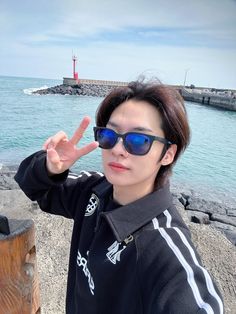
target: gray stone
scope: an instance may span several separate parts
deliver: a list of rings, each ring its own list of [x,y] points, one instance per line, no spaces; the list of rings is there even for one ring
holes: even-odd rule
[[[34,93],[42,95],[49,94],[58,94],[67,95],[65,94],[72,95],[82,95],[100,97],[105,97],[111,90],[115,88],[115,86],[108,86],[110,85],[105,86],[93,84],[81,84],[72,86],[62,85],[64,84],[57,86],[56,86],[43,90],[39,90],[35,92]]]
[[[210,221],[210,224],[216,228],[220,230],[228,230],[236,233],[236,227],[233,226],[228,224],[217,221]]]
[[[1,170],[0,175],[0,190],[10,190],[17,189],[19,188],[17,183],[15,182],[14,177],[14,176],[16,172],[14,171],[2,172]]]
[[[236,217],[236,209],[234,208],[228,208],[227,210],[226,208],[227,216],[229,216]]]
[[[186,199],[182,196],[178,198],[179,202],[182,204],[184,204],[182,205],[186,207],[188,204]]]
[[[202,224],[210,224],[209,217],[209,215],[205,213],[197,211],[192,211],[188,210],[187,213],[188,216],[191,222]]]
[[[236,227],[236,217],[229,217],[225,215],[216,214],[212,214],[211,219],[211,220],[220,222],[231,225]]]
[[[222,215],[226,215],[226,208],[221,204],[216,202],[208,201],[205,200],[200,198],[190,198],[189,201],[189,205],[186,206],[187,211],[188,210],[199,211],[210,214],[217,213]]]
[[[235,232],[228,230],[224,230],[223,232],[225,236],[229,239],[232,244],[236,246],[236,232]]]
[[[232,244],[236,245],[235,242],[236,244],[235,238],[236,240],[236,227],[233,226],[228,224],[223,223],[216,221],[211,221],[211,226],[215,227],[217,229],[223,233]]]

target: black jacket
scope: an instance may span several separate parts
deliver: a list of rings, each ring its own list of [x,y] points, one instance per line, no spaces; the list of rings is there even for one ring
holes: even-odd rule
[[[24,160],[21,164],[15,178],[22,189],[31,200],[37,200],[42,210],[46,212],[74,219],[74,225],[71,243],[66,306],[66,314],[132,314],[189,313],[223,313],[223,306],[221,297],[218,290],[212,281],[207,271],[203,268],[198,255],[191,241],[189,231],[172,203],[172,199],[168,185],[132,203],[104,212],[112,192],[112,187],[101,173],[83,172],[79,175],[66,172],[60,175],[48,177],[45,165],[45,152],[41,151]]]

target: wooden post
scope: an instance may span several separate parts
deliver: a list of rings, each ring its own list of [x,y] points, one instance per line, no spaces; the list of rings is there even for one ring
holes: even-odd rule
[[[12,219],[9,220],[10,234],[8,235],[0,233],[0,314],[39,314],[40,312],[39,284],[36,259],[35,236],[35,230],[33,220],[18,220]]]

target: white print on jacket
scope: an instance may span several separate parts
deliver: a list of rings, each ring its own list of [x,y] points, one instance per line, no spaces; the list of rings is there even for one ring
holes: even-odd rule
[[[134,239],[133,235],[129,235],[124,241],[126,245],[123,245],[123,249],[122,247],[119,251],[119,249],[122,244],[120,242],[116,241],[108,248],[108,253],[106,255],[110,261],[114,264],[116,264],[117,261],[120,261],[120,256],[123,250],[127,247],[128,243],[132,242]]]
[[[108,248],[108,253],[106,255],[110,261],[111,262],[114,264],[116,264],[117,261],[120,261],[120,256],[122,252],[126,247],[126,245],[122,245],[124,246],[121,248],[119,247],[123,244],[116,241]]]
[[[86,208],[85,215],[86,216],[91,216],[95,211],[99,204],[99,200],[97,196],[94,194],[92,194],[89,200],[89,202]]]
[[[81,255],[79,251],[78,250],[77,260],[77,264],[78,266],[83,268],[83,271],[85,275],[88,279],[88,282],[91,294],[94,295],[94,289],[95,287],[93,279],[89,270],[87,266],[87,260],[83,257]]]

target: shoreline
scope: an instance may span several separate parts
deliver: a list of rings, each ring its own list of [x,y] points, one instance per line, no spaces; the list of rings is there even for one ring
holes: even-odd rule
[[[197,224],[201,224],[210,225],[224,234],[225,237],[236,247],[236,207],[232,205],[232,206],[224,202],[214,201],[216,200],[211,199],[204,194],[204,198],[199,192],[194,190],[191,188],[187,189],[182,185],[176,184],[171,184],[171,192],[173,197],[175,201],[183,205],[185,211],[190,222],[193,222]],[[0,190],[19,190],[19,187],[15,181],[14,176],[17,170],[18,166],[16,165],[8,166],[2,165],[0,168]]]
[[[209,184],[205,184],[205,185],[198,183],[193,179],[185,179],[179,177],[173,173],[170,178],[170,185],[173,190],[178,190],[181,185],[182,192],[191,194],[195,197],[201,198],[211,202],[216,202],[220,204],[225,204],[229,207],[234,207],[236,211],[236,189],[230,191],[226,188],[218,186],[209,186]],[[16,172],[18,168],[19,164],[25,157],[22,157],[18,164],[17,162],[12,164],[12,162],[0,161],[0,175],[4,172],[6,173],[11,171]],[[72,172],[78,173],[84,169],[93,171],[94,168],[89,169],[88,167],[79,169],[76,163],[71,169]],[[103,172],[100,168],[95,170]],[[1,184],[0,189],[1,191]]]

